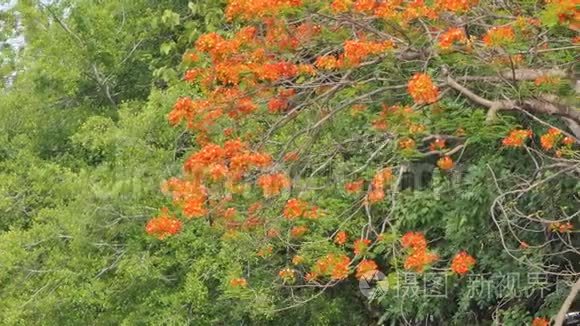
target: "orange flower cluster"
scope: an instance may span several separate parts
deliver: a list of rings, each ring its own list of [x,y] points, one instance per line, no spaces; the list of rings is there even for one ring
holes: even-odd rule
[[[410,249],[414,251],[421,250],[426,250],[427,246],[427,242],[423,233],[417,232],[407,232],[401,239],[401,243],[403,248],[405,248]]]
[[[430,76],[426,74],[422,73],[416,73],[411,79],[408,84],[408,91],[411,96],[416,103],[421,104],[428,104],[436,102],[439,95],[439,92],[437,87],[433,82]]]
[[[154,236],[160,240],[162,240],[168,236],[177,234],[181,231],[182,227],[182,222],[175,218],[170,216],[167,208],[163,208],[162,212],[159,216],[148,221],[145,229],[146,229],[147,234]]]
[[[349,273],[349,266],[351,262],[349,257],[345,255],[339,255],[329,254],[324,257],[318,260],[313,267],[311,272],[307,275],[310,280],[315,279],[322,276],[326,276],[331,278],[333,280],[341,280],[347,278]]]
[[[345,244],[346,243],[348,238],[348,234],[344,231],[339,231],[336,235],[334,239],[334,242],[339,245],[341,246]]]
[[[540,317],[535,317],[532,322],[531,326],[549,326],[550,323],[548,319]]]
[[[407,6],[402,13],[400,17],[403,21],[407,23],[413,20],[422,18],[423,17],[430,19],[434,19],[438,16],[436,11],[434,8],[427,6],[423,0],[415,0],[413,1],[409,1]]]
[[[182,208],[184,215],[188,217],[204,217],[207,213],[206,203],[208,195],[204,182],[210,181],[215,182],[223,180],[224,186],[230,191],[235,192],[241,189],[236,183],[252,168],[265,168],[271,165],[272,159],[270,154],[251,152],[247,149],[247,145],[239,140],[228,140],[221,146],[210,143],[206,144],[198,151],[189,156],[184,163],[185,179],[172,178],[164,183],[163,191],[172,195],[174,203]],[[286,185],[286,181],[283,176],[273,174],[270,178],[264,177],[261,183],[265,194],[274,195],[282,187]],[[229,216],[225,212],[223,216]]]
[[[319,218],[318,207],[317,207],[297,198],[290,198],[287,202],[284,208],[283,213],[284,217],[290,220],[293,220],[302,217],[309,219],[315,219]]]
[[[286,189],[290,187],[291,183],[289,179],[285,174],[281,173],[277,173],[273,174],[264,175],[260,176],[257,181],[257,184],[262,188],[264,197],[268,198],[279,195],[281,193],[282,189]]]
[[[178,99],[172,110],[168,115],[168,119],[171,125],[176,125],[185,120],[189,129],[195,130],[201,132],[205,132],[210,126],[214,125],[217,120],[225,115],[233,119],[249,114],[255,111],[257,107],[249,97],[245,96],[239,88],[235,87],[226,88],[222,87],[217,89],[206,99],[193,100],[187,97]]]
[[[317,58],[315,62],[315,66],[321,69],[328,70],[330,70],[337,69],[341,64],[335,56],[331,55],[325,55]]]
[[[436,0],[436,6],[441,9],[453,12],[464,12],[468,10],[479,2],[478,0]]]
[[[456,273],[460,275],[464,275],[468,273],[473,266],[475,265],[476,261],[475,259],[466,252],[464,251],[460,251],[453,259],[451,265],[451,270]]]
[[[295,277],[295,270],[294,270],[290,268],[285,268],[281,270],[280,270],[278,274],[281,279],[285,282],[290,282],[294,281]]]
[[[530,130],[526,130],[516,129],[517,130],[512,130],[508,136],[504,138],[502,142],[504,146],[509,147],[520,147],[525,143],[528,138],[532,136],[532,132]]]
[[[372,12],[377,4],[377,1],[373,0],[356,0],[355,4],[354,2],[354,7],[355,11],[361,12],[364,13],[368,13]]]
[[[330,6],[331,10],[335,13],[341,13],[346,12],[349,10],[353,0],[334,0],[331,4]]]
[[[365,279],[372,279],[378,271],[378,266],[375,262],[375,261],[368,259],[363,259],[359,264],[356,270],[356,278],[360,280],[364,278]]]
[[[403,247],[409,249],[410,254],[407,257],[404,263],[404,268],[408,270],[412,270],[419,273],[423,272],[426,266],[430,265],[438,259],[437,255],[428,251],[427,246],[427,242],[423,234],[419,232],[408,232],[401,238],[401,242]]]
[[[438,44],[441,49],[447,50],[452,47],[454,43],[467,44],[468,40],[464,30],[461,28],[451,28],[439,36],[438,40]]]
[[[371,243],[371,240],[362,238],[360,239],[355,240],[354,245],[354,251],[355,255],[364,255],[366,252],[368,248]]]
[[[498,27],[494,27],[487,32],[483,39],[484,44],[489,47],[498,47],[506,45],[515,41],[515,34],[514,29],[510,26],[502,26]]]
[[[569,222],[563,223],[559,222],[555,222],[555,223],[550,224],[550,229],[554,232],[564,233],[568,233],[572,231],[573,229],[573,225]]]
[[[372,55],[377,55],[385,52],[394,48],[394,42],[389,40],[381,42],[366,41],[356,40],[347,40],[344,44],[344,50],[343,59],[345,63],[351,66],[360,64],[363,60]]]
[[[399,147],[404,150],[411,150],[415,148],[416,144],[416,143],[413,139],[409,138],[404,138],[400,140],[399,141]]]
[[[239,287],[243,288],[247,287],[248,284],[246,279],[244,278],[234,278],[230,280],[230,286],[234,288],[238,288]]]
[[[259,34],[257,28],[252,26],[243,28],[231,38],[226,38],[216,33],[208,33],[199,37],[195,43],[195,50],[189,52],[187,58],[207,54],[211,60],[211,65],[207,66],[203,60],[185,60],[188,65],[192,64],[196,66],[187,71],[184,78],[191,83],[199,81],[204,97],[198,100],[184,99],[178,101],[169,116],[170,123],[176,124],[184,120],[188,122],[188,127],[195,130],[204,131],[222,117],[237,119],[253,112],[257,109],[256,102],[263,99],[269,93],[260,91],[261,84],[276,82],[283,79],[293,78],[299,75],[311,75],[316,73],[312,65],[306,64],[295,64],[284,59],[283,52],[296,50],[298,46],[314,37],[321,30],[317,26],[307,22],[290,25],[279,19],[266,18]],[[301,5],[299,0],[259,0],[255,1],[232,0],[228,8],[233,13],[245,13],[257,18],[266,10],[276,11],[283,7]],[[282,111],[287,107],[289,98],[294,91],[282,91],[269,104],[270,111]],[[252,90],[260,90],[253,94]]]
[[[278,96],[273,97],[268,103],[268,109],[271,113],[275,113],[285,111],[288,107],[289,103],[289,99],[296,93],[293,89],[287,89],[285,90],[281,90],[278,95]]]
[[[344,44],[344,52],[337,57],[333,55],[325,55],[317,57],[315,62],[315,66],[324,70],[330,70],[348,68],[359,65],[362,61],[370,56],[381,54],[393,49],[395,45],[394,42],[389,40],[380,42],[357,40],[347,40]]]
[[[550,4],[556,11],[558,17],[559,23],[565,25],[569,25],[569,29],[577,30],[580,26],[580,10],[577,0],[549,0],[545,2]]]
[[[308,227],[304,226],[294,226],[290,231],[291,236],[294,238],[299,238],[303,236],[308,230]]]
[[[553,149],[556,144],[559,140],[561,135],[561,131],[555,128],[550,128],[547,133],[541,136],[540,138],[540,142],[543,149],[547,151]]]
[[[380,201],[385,197],[385,193],[384,189],[386,185],[387,185],[393,180],[393,176],[391,168],[386,168],[377,172],[373,178],[371,182],[371,188],[369,193],[367,197],[368,201],[372,204],[376,203]]]
[[[273,252],[273,247],[270,245],[269,245],[262,248],[257,252],[257,256],[262,257],[262,258],[270,256]]]
[[[346,183],[344,188],[347,193],[352,194],[358,193],[362,190],[364,182],[365,181],[361,179],[361,180],[354,181],[352,182]]]
[[[304,261],[304,257],[303,257],[299,255],[295,255],[292,259],[292,264],[297,265],[299,265],[303,263]]]
[[[231,20],[235,18],[239,18],[249,20],[254,19],[257,17],[262,17],[275,14],[284,9],[292,7],[298,7],[302,5],[302,0],[229,0],[225,13],[227,19]]]
[[[410,254],[406,259],[404,263],[404,269],[411,270],[420,273],[424,271],[426,267],[434,262],[438,259],[437,255],[428,251],[418,250],[419,251],[414,251],[410,253]]]
[[[442,150],[446,147],[446,143],[445,139],[440,138],[436,138],[429,146],[429,150],[432,151],[437,151]]]
[[[187,218],[198,217],[203,217],[207,212],[205,205],[207,194],[206,188],[198,182],[183,180],[176,178],[171,178],[164,183],[162,189],[164,193],[171,193],[174,203],[181,207],[184,214]]]
[[[437,18],[436,10],[426,5],[423,0],[408,1],[398,0],[381,1],[371,0],[334,0],[330,6],[331,10],[336,14],[347,12],[352,9],[357,12],[382,18],[400,21],[405,24],[410,22],[411,20],[424,17],[429,18]]]
[[[448,156],[444,156],[437,161],[437,166],[442,170],[449,170],[453,168],[454,167],[454,163],[452,159]]]
[[[560,79],[555,77],[544,75],[538,77],[534,80],[534,84],[537,86],[546,85],[554,85],[559,83]]]

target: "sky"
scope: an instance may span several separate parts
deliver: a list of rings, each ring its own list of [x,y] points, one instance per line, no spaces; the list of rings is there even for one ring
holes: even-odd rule
[[[5,9],[9,9],[12,7],[16,4],[16,0],[0,0],[0,11],[7,10]]]
[[[6,43],[10,45],[12,47],[18,49],[22,48],[24,46],[25,42],[23,35],[17,35],[16,37],[10,38],[6,40]],[[4,11],[9,9],[13,7],[16,3],[17,0],[0,0],[0,11]]]

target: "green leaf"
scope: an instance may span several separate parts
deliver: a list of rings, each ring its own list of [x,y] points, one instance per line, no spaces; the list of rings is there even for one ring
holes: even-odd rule
[[[180,24],[180,15],[170,10],[165,10],[162,16],[162,23],[166,25],[173,29],[174,28]]]

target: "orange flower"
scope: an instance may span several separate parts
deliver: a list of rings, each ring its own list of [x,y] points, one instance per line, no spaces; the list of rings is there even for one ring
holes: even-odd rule
[[[444,139],[438,138],[436,140],[431,143],[429,147],[430,151],[436,151],[444,149],[446,145],[446,141]]]
[[[532,136],[532,132],[529,130],[523,130],[519,129],[521,130],[515,130],[511,131],[509,135],[505,138],[504,138],[502,142],[504,146],[509,147],[521,147],[525,142],[528,138]]]
[[[365,254],[371,242],[369,239],[361,239],[363,238],[355,240],[354,245],[354,252],[356,255],[360,255]]]
[[[292,228],[290,232],[291,236],[295,238],[298,238],[304,235],[308,230],[309,229],[305,226],[296,226]]]
[[[550,128],[547,133],[541,136],[540,139],[541,145],[543,149],[547,151],[548,150],[552,149],[558,140],[561,134],[561,131],[555,128]]]
[[[501,46],[506,45],[515,41],[515,32],[511,26],[502,26],[498,27],[494,27],[488,31],[484,37],[483,36],[483,41],[487,47],[497,47]]]
[[[402,149],[406,150],[410,150],[415,148],[416,144],[414,140],[410,138],[404,138],[399,141],[399,147]]]
[[[215,181],[222,179],[226,176],[228,172],[228,168],[225,165],[221,164],[215,164],[210,167],[210,174],[211,178]]]
[[[280,234],[279,230],[275,229],[276,228],[272,228],[267,230],[266,236],[269,238],[275,238],[279,236]]]
[[[408,91],[415,103],[420,104],[428,104],[436,102],[439,95],[439,92],[437,87],[433,82],[430,76],[426,74],[422,73],[416,73],[411,79],[408,84]]]
[[[529,247],[528,243],[524,242],[526,241],[521,241],[519,247],[521,249],[528,249]]]
[[[367,110],[367,106],[362,104],[356,104],[351,107],[351,114],[354,116],[358,115],[358,114],[363,112]]]
[[[350,182],[345,185],[345,191],[351,194],[357,193],[361,191],[364,183],[364,180],[357,180],[359,181]]]
[[[344,44],[344,58],[349,64],[356,65],[366,58],[371,55],[376,55],[392,49],[393,49],[394,45],[392,41],[377,42],[356,40],[347,40]]]
[[[347,242],[348,235],[347,234],[345,231],[339,231],[336,235],[334,241],[337,244],[342,246],[343,245]]]
[[[336,57],[329,55],[325,55],[327,56],[322,56],[317,58],[315,64],[315,66],[321,69],[330,70],[336,69],[339,65],[338,61]]]
[[[551,231],[562,233],[568,233],[572,231],[573,229],[573,225],[569,222],[564,223],[557,222],[550,224]]]
[[[267,246],[262,248],[257,252],[257,256],[262,257],[262,258],[270,256],[273,252],[273,247],[270,245]]]
[[[343,279],[347,277],[349,273],[349,269],[350,261],[349,257],[345,255],[337,256],[333,254],[328,254],[322,258],[318,259],[315,264],[311,273],[309,273],[311,278],[312,277],[316,278],[320,275],[330,276],[332,280],[339,280]]]
[[[343,255],[342,255],[335,260],[334,265],[332,269],[331,275],[331,279],[336,280],[340,280],[344,279],[348,277],[349,271],[350,260],[347,256]]]
[[[454,163],[452,159],[448,156],[446,156],[441,158],[437,161],[437,165],[440,169],[445,170],[449,170],[453,168],[454,167]]]
[[[549,320],[545,318],[541,317],[536,317],[532,322],[531,326],[549,326]]]
[[[289,103],[287,99],[278,97],[274,97],[269,101],[267,105],[268,109],[271,113],[275,113],[283,111],[287,109]]]
[[[356,272],[356,278],[360,280],[361,279],[365,278],[366,279],[372,279],[374,275],[378,272],[378,267],[376,263],[372,260],[367,259],[363,259],[358,266]]]
[[[384,199],[385,195],[385,194],[384,190],[380,189],[374,189],[368,193],[367,199],[369,203],[374,204],[379,202]]]
[[[286,282],[289,282],[294,280],[295,278],[295,270],[294,270],[290,268],[286,268],[281,270],[280,270],[278,274],[281,279]]]
[[[374,8],[376,5],[376,0],[357,0],[354,4],[354,9],[359,12],[363,12],[369,13],[367,12],[372,12]]]
[[[311,220],[317,219],[320,217],[320,213],[318,207],[314,206],[311,206],[309,209],[304,212],[303,217],[307,219],[313,219]]]
[[[335,14],[346,12],[348,11],[351,5],[353,0],[334,0],[331,5],[331,9]]]
[[[475,259],[466,252],[465,251],[461,251],[454,257],[451,266],[451,270],[456,273],[460,275],[464,275],[468,273],[473,266],[475,265],[476,261]]]
[[[226,209],[223,215],[224,218],[226,219],[230,219],[234,218],[237,214],[237,210],[234,208],[230,208]]]
[[[418,273],[423,272],[427,265],[430,265],[438,259],[437,255],[428,251],[424,249],[418,250],[413,250],[411,254],[407,257],[404,263],[404,267],[405,269],[414,271]]]
[[[279,195],[284,188],[289,188],[291,183],[287,176],[282,173],[275,173],[277,174],[264,175],[260,176],[257,181],[258,185],[262,188],[264,197],[268,198],[274,196]]]
[[[177,234],[181,231],[182,227],[182,222],[177,219],[170,217],[167,208],[163,208],[162,212],[159,216],[148,221],[145,229],[148,234],[154,236],[160,240],[162,240],[168,236]]]
[[[297,7],[302,5],[302,0],[229,0],[225,12],[226,20],[231,20],[235,18],[248,19],[254,19],[257,17],[262,17],[276,14],[286,8]]]
[[[454,12],[463,12],[468,10],[473,6],[477,5],[478,1],[479,0],[436,0],[436,6],[441,9]]]
[[[244,278],[234,278],[230,280],[230,286],[234,288],[240,287],[244,288],[247,287],[247,280]]]
[[[553,85],[558,83],[559,82],[559,78],[554,77],[545,75],[543,75],[538,77],[534,80],[534,84],[537,86],[546,85]]]
[[[188,82],[195,82],[195,81],[200,74],[200,69],[190,69],[185,72],[183,79]]]
[[[571,145],[575,143],[575,140],[572,138],[567,136],[565,137],[564,137],[562,141],[564,145],[570,146]]]
[[[403,248],[409,248],[413,250],[425,250],[427,247],[427,242],[423,233],[417,232],[407,232],[401,239],[401,241]]]
[[[299,265],[304,262],[304,258],[302,256],[296,255],[292,258],[292,263],[295,265]]]
[[[438,44],[440,48],[446,50],[451,48],[455,42],[463,44],[467,44],[468,40],[464,30],[461,28],[451,28],[439,36],[439,42]]]
[[[283,214],[286,218],[290,220],[295,219],[302,216],[304,213],[307,207],[307,203],[299,199],[293,198],[292,198],[288,200],[283,212]]]

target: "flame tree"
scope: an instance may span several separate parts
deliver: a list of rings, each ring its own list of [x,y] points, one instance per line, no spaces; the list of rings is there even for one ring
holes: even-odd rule
[[[189,86],[168,113],[168,122],[196,139],[183,160],[183,174],[165,181],[162,188],[172,202],[146,224],[146,233],[161,240],[176,237],[186,228],[211,229],[220,257],[230,264],[222,273],[225,293],[274,313],[304,306],[328,294],[360,299],[372,318],[403,322],[433,320],[462,323],[481,320],[542,322],[556,313],[568,282],[578,277],[578,243],[575,229],[580,209],[578,199],[580,112],[575,108],[576,90],[575,58],[578,47],[578,9],[574,1],[486,1],[466,0],[405,1],[357,0],[229,0],[225,9],[225,23],[215,32],[202,34],[183,56],[183,82]],[[361,298],[355,280],[376,276],[378,271],[388,276],[377,285],[400,291],[406,284],[402,273],[411,272],[422,283],[429,272],[445,275],[447,296],[432,298],[420,295]],[[469,291],[469,274],[486,275],[487,280],[501,273],[525,274],[518,293],[492,293],[488,299]],[[403,181],[407,175],[422,182],[409,192]],[[530,274],[543,274],[545,283],[534,282]]]

